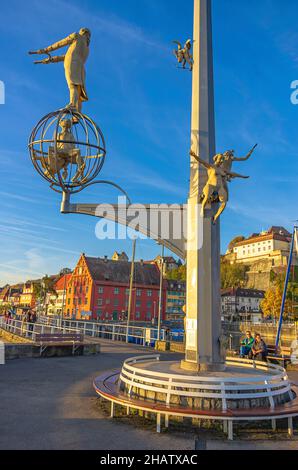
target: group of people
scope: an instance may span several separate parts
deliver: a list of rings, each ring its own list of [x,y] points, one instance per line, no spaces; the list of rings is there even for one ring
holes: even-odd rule
[[[254,360],[259,361],[267,361],[268,351],[267,346],[265,342],[259,333],[256,333],[253,337],[251,331],[246,331],[245,339],[241,342],[240,349],[240,357],[242,358],[247,357]]]

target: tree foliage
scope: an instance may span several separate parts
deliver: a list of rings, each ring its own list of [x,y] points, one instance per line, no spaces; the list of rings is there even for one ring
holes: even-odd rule
[[[265,298],[261,301],[260,306],[264,317],[269,317],[277,319],[279,318],[281,309],[283,293],[283,288],[282,283],[278,282],[267,290],[265,294]],[[289,296],[287,295],[284,312],[284,319],[288,318],[289,314],[291,311],[291,306],[289,300]]]
[[[58,295],[55,289],[55,279],[46,275],[41,280],[34,283],[33,291],[35,296],[37,300],[43,301],[48,293],[52,294],[57,296]]]
[[[177,268],[172,270],[168,270],[166,273],[166,279],[170,280],[185,281],[186,281],[186,264],[182,264]]]
[[[241,235],[238,235],[240,236],[236,236],[233,240],[232,239],[228,246],[228,250],[231,252],[232,252],[234,247],[237,243],[245,240],[245,237]]]
[[[247,276],[248,266],[241,264],[231,264],[222,258],[221,263],[221,289],[231,288],[244,287],[247,281]]]

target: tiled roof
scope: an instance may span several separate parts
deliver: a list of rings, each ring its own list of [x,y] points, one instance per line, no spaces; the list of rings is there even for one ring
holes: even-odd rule
[[[255,233],[246,239],[235,244],[235,247],[237,247],[253,243],[270,240],[274,239],[277,240],[289,242],[291,238],[291,234],[283,227],[279,226],[272,226],[268,231],[260,233],[260,234]]]
[[[72,273],[68,273],[68,274],[63,275],[56,281],[55,285],[55,289],[56,291],[60,291],[64,290],[64,289],[67,285],[72,275]]]
[[[253,289],[237,288],[231,288],[227,289],[223,289],[221,292],[221,296],[230,296],[243,297],[260,298],[264,298],[265,292],[265,291]]]
[[[91,275],[95,281],[109,281],[114,283],[129,284],[131,268],[131,263],[126,261],[115,261],[107,259],[97,258],[85,257],[86,262]],[[152,285],[159,286],[160,278],[160,273],[156,265],[152,264],[147,264],[140,262],[135,262],[134,279],[134,283],[138,285]]]

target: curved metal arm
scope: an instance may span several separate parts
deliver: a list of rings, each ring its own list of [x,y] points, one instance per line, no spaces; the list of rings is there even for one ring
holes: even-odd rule
[[[85,185],[84,188],[97,184],[104,184],[109,185],[119,190],[127,199],[130,205],[132,204],[131,200],[127,193],[122,187],[117,184],[110,181],[104,180],[97,180],[99,181],[94,181],[90,183]]]

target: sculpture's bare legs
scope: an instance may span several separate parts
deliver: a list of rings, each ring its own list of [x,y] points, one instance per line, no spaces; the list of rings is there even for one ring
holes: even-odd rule
[[[205,208],[211,197],[214,191],[214,188],[211,186],[206,186],[203,193],[204,199],[203,197],[201,212],[201,216],[204,217],[205,209]]]
[[[70,102],[68,106],[73,109],[79,111],[77,112],[81,112],[82,108],[81,91],[81,86],[79,85],[71,84],[69,85],[70,95]]]
[[[219,192],[219,200],[221,203],[220,207],[213,219],[213,223],[215,224],[217,220],[224,211],[227,205],[228,197],[228,192],[226,191],[224,187],[222,187]]]

